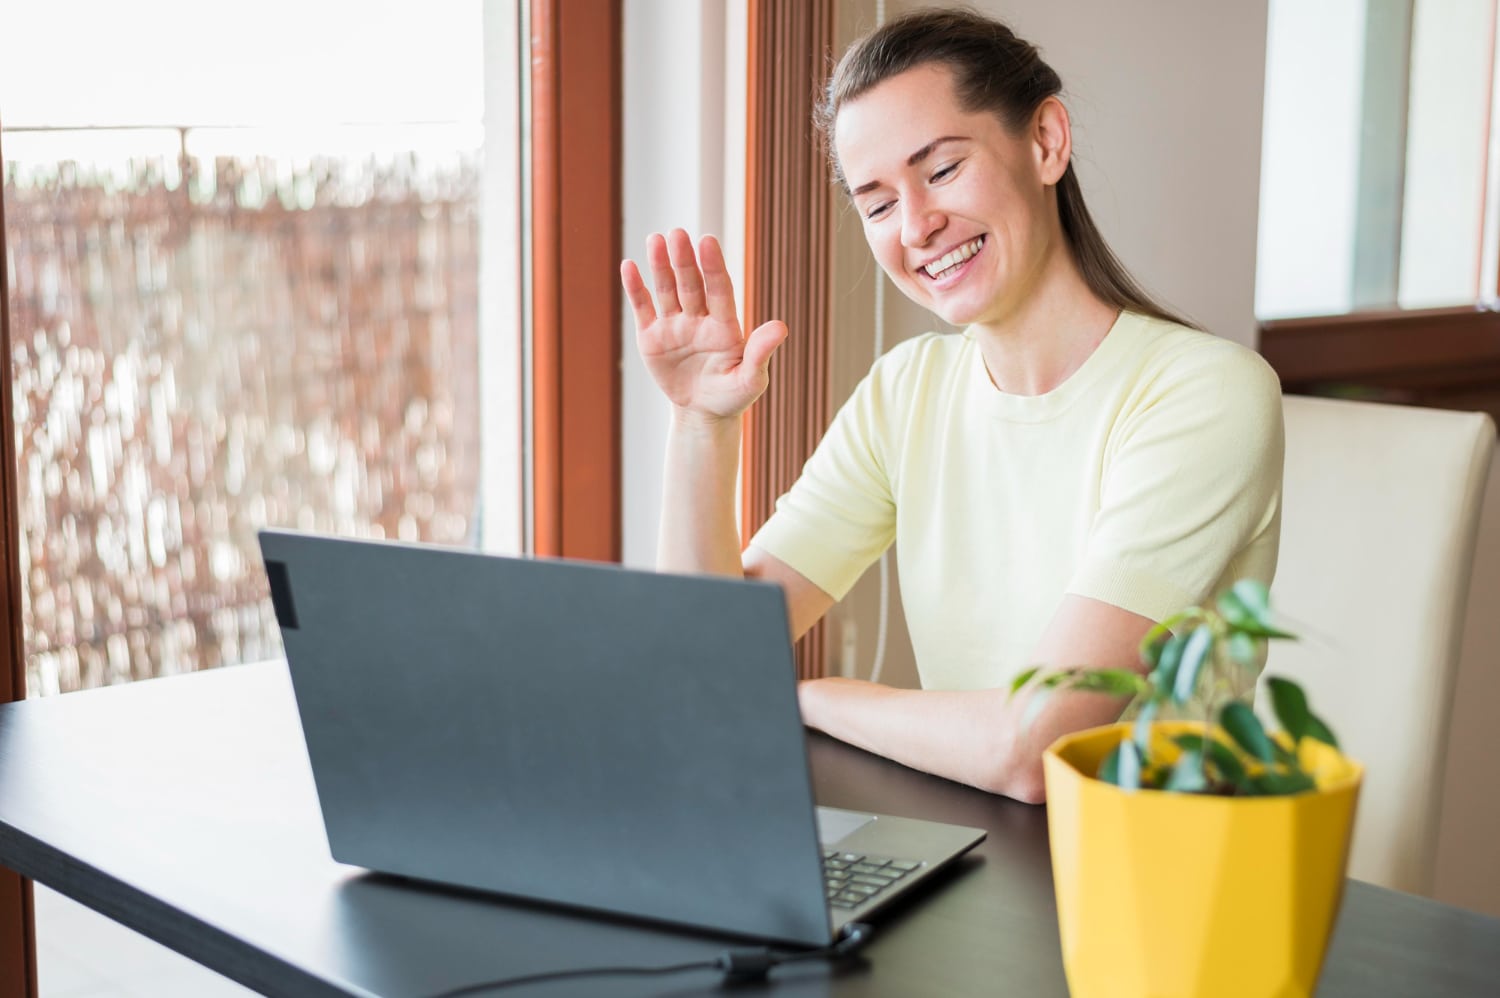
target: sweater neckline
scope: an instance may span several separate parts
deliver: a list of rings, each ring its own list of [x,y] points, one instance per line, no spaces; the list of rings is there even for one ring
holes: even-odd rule
[[[1051,391],[1038,395],[1020,395],[1007,393],[997,388],[990,379],[976,335],[970,327],[963,331],[971,351],[970,376],[977,384],[977,392],[989,414],[994,418],[1015,422],[1041,422],[1059,416],[1118,366],[1130,352],[1130,342],[1143,325],[1142,316],[1122,310],[1099,344],[1076,370]]]

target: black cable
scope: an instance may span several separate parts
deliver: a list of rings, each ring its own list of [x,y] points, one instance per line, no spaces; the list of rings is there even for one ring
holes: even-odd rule
[[[695,970],[717,969],[719,960],[712,960],[657,967],[603,967],[547,972],[462,986],[435,994],[428,998],[454,998],[539,982],[590,976],[652,976],[678,973]]]
[[[764,980],[773,968],[784,964],[819,959],[837,960],[854,953],[870,940],[871,927],[863,923],[848,923],[835,944],[815,950],[790,953],[778,953],[770,949],[748,950],[725,950],[712,960],[653,967],[616,966],[552,971],[461,986],[428,996],[428,998],[456,998],[528,984],[593,976],[659,976],[699,970],[718,970],[724,973],[724,982],[737,984]]]

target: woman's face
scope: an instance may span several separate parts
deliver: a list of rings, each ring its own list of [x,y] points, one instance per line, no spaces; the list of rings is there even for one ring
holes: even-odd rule
[[[1013,136],[994,113],[963,111],[956,98],[950,71],[940,64],[927,64],[893,77],[840,108],[835,125],[836,152],[870,246],[880,266],[906,295],[954,325],[1001,323],[1025,301],[1063,241],[1052,188],[1066,166],[1066,114],[1056,102],[1050,111],[1061,116],[1062,167],[1056,165],[1055,133],[1033,126]]]

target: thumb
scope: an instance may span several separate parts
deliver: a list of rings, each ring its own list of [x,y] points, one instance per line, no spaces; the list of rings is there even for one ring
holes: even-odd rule
[[[767,369],[771,356],[790,334],[787,327],[782,320],[771,320],[758,327],[750,333],[746,340],[743,353],[743,362],[763,371]]]

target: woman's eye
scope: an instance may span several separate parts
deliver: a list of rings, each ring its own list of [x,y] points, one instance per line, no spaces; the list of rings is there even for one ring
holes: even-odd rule
[[[952,175],[956,170],[960,164],[958,163],[953,163],[942,168],[933,173],[930,179],[933,182],[941,181]]]
[[[874,220],[879,218],[888,212],[891,206],[891,202],[886,202],[878,204],[867,209],[864,217],[868,220]]]

